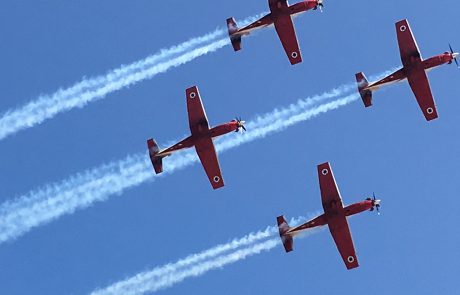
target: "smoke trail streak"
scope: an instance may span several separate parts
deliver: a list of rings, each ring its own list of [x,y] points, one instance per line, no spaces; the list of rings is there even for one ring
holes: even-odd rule
[[[228,243],[219,245],[204,251],[200,253],[191,255],[174,263],[170,263],[160,267],[155,268],[149,271],[142,272],[122,281],[116,283],[102,290],[97,290],[92,293],[95,294],[124,294],[136,286],[148,284],[150,282],[162,278],[162,277],[178,271],[183,268],[195,265],[201,262],[215,257],[227,252],[246,246],[250,245],[272,236],[278,231],[275,227],[268,227],[266,230],[251,234],[239,239],[235,239]]]
[[[122,75],[116,79],[110,79],[98,87],[94,87],[89,89],[82,89],[75,94],[68,94],[73,90],[66,90],[60,91],[52,97],[43,97],[36,101],[31,102],[22,108],[13,111],[9,111],[0,118],[0,140],[23,129],[32,127],[63,112],[76,108],[81,108],[85,106],[90,102],[104,98],[108,94],[121,89],[135,84],[146,79],[150,79],[159,74],[167,71],[172,68],[178,67],[199,57],[213,52],[229,44],[229,40],[225,38],[192,50],[169,60],[165,61],[126,75]]]
[[[243,260],[251,256],[265,252],[266,252],[280,245],[279,239],[271,239],[264,242],[242,249],[236,251],[223,256],[216,259],[207,261],[197,265],[178,273],[172,273],[169,275],[163,277],[158,281],[153,281],[148,284],[140,286],[136,289],[123,293],[117,293],[120,294],[143,294],[147,292],[153,292],[170,287],[188,278],[201,276],[214,269],[218,269],[230,264]]]
[[[216,145],[216,149],[221,152],[234,148],[257,139],[266,137],[269,134],[276,132],[280,132],[293,125],[313,118],[319,115],[339,108],[359,99],[359,94],[352,94],[343,98],[327,103],[318,106],[301,112],[294,113],[285,118],[281,117],[270,123],[254,129],[250,132],[245,133],[238,137],[232,138],[232,140],[222,140]],[[227,136],[223,137],[227,139]]]
[[[63,181],[29,193],[14,200],[6,202],[0,205],[0,243],[13,239],[23,234],[32,228],[49,222],[65,214],[72,214],[75,210],[88,207],[95,202],[107,200],[110,195],[119,195],[125,190],[158,177],[153,174],[148,158],[144,153],[127,157],[127,158],[86,172]],[[320,105],[304,111],[302,107],[309,99],[298,102],[299,110],[291,107],[286,110],[280,110],[285,115],[274,121],[267,121],[263,115],[261,122],[258,126],[256,119],[252,130],[239,137],[226,137],[215,145],[219,151],[224,151],[229,149],[265,136],[270,133],[281,130],[300,122],[345,105],[356,99],[356,94]],[[171,160],[165,161],[167,174],[190,165],[198,161],[197,155],[191,151],[179,154]]]
[[[289,116],[296,112],[302,112],[309,107],[315,104],[323,101],[329,99],[343,95],[351,91],[357,91],[357,86],[356,82],[341,85],[327,92],[304,99],[300,99],[295,103],[281,109],[282,110],[276,109],[271,112],[257,117],[256,120],[247,124],[248,129],[252,129],[263,124],[266,124],[287,116]],[[370,76],[370,80],[373,81],[382,79],[384,77],[389,75],[399,68],[393,68],[393,69],[385,71],[379,74]]]
[[[161,50],[156,54],[139,61],[127,65],[123,65],[103,75],[87,79],[85,78],[75,85],[65,89],[61,89],[50,95],[41,95],[37,99],[26,104],[19,108],[6,111],[0,118],[0,141],[8,136],[24,129],[32,127],[54,117],[58,114],[76,108],[81,108],[85,106],[90,102],[103,98],[110,93],[135,84],[143,80],[152,78],[158,74],[163,73],[172,68],[180,66],[206,54],[214,52],[230,43],[227,37],[223,38],[226,33],[225,29],[215,29],[217,30],[203,36],[194,38],[176,46]],[[247,24],[262,16],[261,14],[255,16],[249,17],[242,21],[242,25]],[[175,56],[179,54],[183,54],[180,56]]]
[[[78,209],[82,209],[90,206],[96,202],[104,201],[113,195],[121,195],[125,190],[174,172],[199,161],[195,153],[189,151],[176,154],[171,160],[165,161],[165,172],[159,176],[153,174],[148,157],[143,153],[131,155],[124,159],[79,174],[57,183],[51,184],[7,202],[0,204],[0,244],[20,236],[33,228],[50,222],[66,214],[71,214]],[[346,84],[323,94],[300,100],[295,104],[259,116],[254,120],[248,123],[249,131],[238,137],[229,135],[224,137],[216,142],[216,149],[222,152],[240,145],[282,130],[296,124],[310,119],[319,115],[346,105],[358,99],[358,94],[349,95],[328,103],[309,108],[316,103],[343,95],[352,88],[351,84]],[[386,72],[378,75],[383,76]]]
[[[168,273],[162,276],[157,280],[148,280],[137,284],[136,283],[119,288],[114,289],[112,285],[106,289],[93,291],[91,295],[109,295],[121,294],[126,295],[143,294],[153,292],[170,287],[173,285],[181,282],[187,278],[200,276],[211,270],[224,267],[226,265],[233,263],[264,251],[268,251],[279,245],[280,241],[277,239],[271,239],[264,242],[253,245],[230,253],[226,255],[220,256],[215,259],[206,261],[190,267],[182,271]]]
[[[113,284],[103,290],[99,290],[92,292],[95,294],[124,294],[125,291],[139,285],[146,284],[150,281],[157,279],[186,267],[194,265],[202,261],[211,259],[227,252],[243,247],[248,246],[270,237],[278,233],[277,227],[269,226],[265,230],[254,233],[251,233],[241,238],[237,239],[236,238],[225,244],[221,244],[199,253],[190,255],[183,259],[181,259],[174,263],[169,263],[160,267],[157,267],[151,270],[142,272],[124,280]],[[291,219],[290,224],[294,226],[303,222],[307,218],[301,217]]]
[[[188,278],[201,276],[208,272],[242,260],[265,251],[268,251],[281,244],[278,238],[266,240],[261,239],[233,249],[234,251],[226,254],[218,255],[198,263],[197,262],[189,263],[184,267],[178,267],[170,271],[163,271],[160,276],[157,271],[164,268],[168,265],[141,273],[124,280],[111,285],[103,289],[98,289],[92,292],[91,295],[114,295],[118,294],[129,295],[138,295],[158,291],[172,286],[179,283]],[[320,231],[319,229],[312,229],[297,237],[304,238]],[[267,238],[274,235],[278,232],[276,227],[269,228],[271,233]]]

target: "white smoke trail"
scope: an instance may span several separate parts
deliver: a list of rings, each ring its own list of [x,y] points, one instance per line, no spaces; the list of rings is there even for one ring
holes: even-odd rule
[[[161,62],[134,72],[121,76],[116,79],[109,79],[104,83],[96,87],[81,89],[75,94],[68,94],[74,90],[66,90],[60,91],[52,96],[43,96],[39,100],[31,102],[21,108],[5,113],[0,119],[0,140],[23,129],[31,127],[41,123],[46,120],[52,118],[58,114],[76,108],[81,108],[93,101],[104,98],[108,94],[126,87],[134,85],[139,82],[165,72],[172,68],[178,67],[199,57],[215,51],[229,44],[229,40],[224,38],[207,45],[202,46],[166,61]]]
[[[125,159],[102,166],[71,177],[61,182],[48,185],[42,188],[30,192],[11,201],[7,201],[0,205],[0,244],[18,237],[35,227],[46,224],[66,214],[71,214],[78,209],[82,209],[90,206],[96,202],[104,201],[113,195],[121,195],[125,190],[165,175],[188,166],[198,161],[196,154],[192,152],[185,152],[177,154],[173,159],[165,161],[165,173],[159,176],[153,174],[148,158],[144,153],[129,156]],[[339,87],[328,92],[301,100],[285,108],[279,109],[258,117],[253,121],[248,123],[249,131],[241,136],[237,137],[226,136],[216,144],[216,149],[222,152],[259,138],[263,138],[270,133],[280,131],[300,122],[308,120],[321,114],[348,104],[357,99],[359,95],[350,95],[316,107],[308,108],[316,103],[342,95],[353,88],[350,83]],[[377,74],[377,78],[389,73]]]
[[[260,138],[263,138],[269,134],[276,132],[279,132],[293,125],[313,118],[319,115],[341,107],[350,104],[350,103],[359,99],[359,94],[352,94],[343,98],[308,109],[302,112],[292,113],[286,117],[281,117],[274,121],[254,129],[250,132],[245,133],[238,137],[232,138],[232,140],[222,140],[216,145],[216,149],[221,152],[231,149]],[[225,135],[224,139],[228,137]]]
[[[82,80],[82,81],[66,89],[61,89],[50,95],[43,95],[19,108],[6,111],[0,118],[0,141],[10,135],[27,128],[33,127],[47,120],[52,118],[58,114],[76,108],[81,108],[93,101],[104,98],[110,93],[135,84],[146,79],[150,79],[159,74],[189,62],[201,56],[214,52],[230,43],[227,37],[223,38],[226,33],[225,29],[216,29],[214,32],[195,38],[176,46],[167,49],[163,49],[158,53],[141,60],[128,65],[123,65],[118,68],[111,71],[104,75]],[[244,25],[262,16],[256,15],[248,18],[242,21]]]
[[[137,286],[146,284],[153,280],[177,271],[181,269],[201,262],[205,260],[211,259],[227,252],[259,242],[276,234],[278,231],[277,227],[271,226],[264,230],[249,234],[241,238],[233,240],[225,244],[221,244],[199,253],[191,255],[174,263],[170,263],[153,269],[148,271],[144,271],[122,281],[113,284],[103,290],[97,290],[92,293],[97,294],[125,294],[124,292]],[[294,226],[303,222],[307,218],[300,217],[291,219],[290,224]]]
[[[113,162],[67,179],[59,183],[52,184],[0,205],[0,243],[16,238],[34,227],[45,224],[65,214],[72,214],[75,210],[88,207],[95,202],[106,200],[110,195],[119,195],[125,190],[158,177],[154,175],[148,157],[142,153],[127,158],[121,161]],[[340,95],[340,91],[331,91],[321,95],[298,101],[295,105],[269,113],[277,120],[270,120],[268,115],[262,116],[247,125],[253,128],[240,137],[228,136],[216,145],[217,150],[223,151],[267,135],[268,133],[283,129],[299,122],[313,117],[346,104],[352,101],[349,97],[344,98],[309,109],[307,107],[312,105],[315,101]],[[177,154],[172,160],[165,160],[166,175],[198,161],[196,154],[191,152]]]
[[[145,285],[154,280],[156,280],[172,273],[174,273],[186,267],[192,266],[206,260],[211,259],[222,254],[239,248],[253,244],[272,236],[277,232],[277,228],[273,227],[267,227],[267,229],[256,233],[252,233],[239,239],[235,239],[228,243],[219,245],[204,251],[200,253],[191,255],[174,263],[170,263],[160,267],[155,268],[151,270],[139,273],[122,281],[116,283],[102,290],[96,290],[91,294],[129,294],[128,290],[132,289],[140,285]]]
[[[255,239],[249,243],[241,244],[237,247],[232,248],[230,253],[226,251],[199,261],[194,261],[181,267],[176,267],[176,264],[171,264],[138,274],[109,286],[103,289],[98,289],[92,292],[91,295],[115,295],[119,294],[128,295],[138,295],[158,291],[172,286],[188,278],[200,276],[211,270],[221,268],[229,264],[237,262],[253,255],[258,254],[264,251],[268,251],[281,244],[280,238],[275,238],[267,240],[264,239],[274,236],[279,230],[275,227],[270,227],[262,233],[267,233],[263,238]],[[319,229],[312,229],[302,234],[297,238],[303,238],[319,231]]]
[[[257,254],[268,251],[280,245],[280,240],[275,238],[251,246],[208,261],[201,263],[183,271],[176,273],[172,273],[163,277],[157,281],[152,281],[147,284],[139,286],[136,288],[125,293],[117,293],[120,294],[144,294],[147,292],[153,292],[170,287],[190,277],[197,277],[205,274],[205,273],[215,269],[219,269],[229,264],[235,263]]]
[[[14,200],[6,202],[0,205],[0,243],[16,238],[34,227],[45,224],[65,214],[70,214],[79,209],[85,208],[96,202],[105,200],[112,195],[119,195],[127,189],[156,178],[153,173],[148,158],[145,154],[138,154],[86,172],[63,181],[29,193]],[[291,106],[287,109],[282,109],[279,113],[285,114],[274,121],[267,120],[267,116],[261,116],[259,125],[257,119],[248,125],[254,128],[242,136],[236,137],[227,136],[215,146],[221,152],[229,149],[265,136],[270,133],[281,130],[299,122],[312,118],[318,115],[345,105],[356,99],[356,94],[341,99],[304,110],[303,106],[308,105],[308,99],[298,102],[298,109]],[[196,154],[192,152],[187,152],[179,154],[171,160],[167,159],[165,163],[165,173],[171,173],[198,161]]]
[[[112,295],[119,294],[128,295],[143,294],[153,292],[170,287],[173,285],[181,282],[187,278],[200,276],[211,270],[224,267],[224,266],[244,259],[250,256],[261,253],[263,251],[268,251],[279,245],[280,243],[279,239],[271,239],[264,242],[258,243],[246,248],[240,249],[225,255],[220,256],[215,259],[205,261],[184,270],[165,274],[157,280],[151,279],[138,284],[134,284],[128,285],[123,288],[114,288],[110,286],[106,289],[93,291],[90,295]]]

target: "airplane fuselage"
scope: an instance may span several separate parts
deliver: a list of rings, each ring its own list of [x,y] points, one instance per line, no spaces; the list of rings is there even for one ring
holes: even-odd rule
[[[325,209],[325,213],[301,225],[292,228],[287,231],[286,235],[294,236],[300,233],[301,231],[312,228],[326,225],[330,221],[335,218],[346,216],[346,217],[361,213],[362,212],[370,210],[374,207],[375,203],[373,200],[364,200],[364,201],[353,204],[343,207],[339,204],[332,202],[328,204],[323,204],[323,208]]]
[[[454,57],[451,53],[447,52],[444,53],[433,57],[432,57],[423,61],[422,62],[423,67],[425,70],[429,70],[447,63],[448,64],[452,63]]]
[[[364,90],[368,89],[371,90],[376,90],[381,87],[381,86],[406,80],[409,74],[414,71],[422,70],[429,71],[437,67],[445,64],[449,64],[453,61],[455,56],[449,52],[445,52],[445,53],[431,57],[425,60],[424,60],[419,56],[413,56],[410,61],[403,65],[403,68],[376,82],[372,83],[366,88]]]
[[[231,132],[234,132],[239,129],[238,122],[234,121],[230,121],[230,122],[223,124],[217,126],[213,128],[209,128],[207,123],[198,126],[194,131],[192,135],[184,139],[175,145],[174,149],[168,148],[164,150],[169,150],[168,155],[170,155],[170,153],[195,146],[197,142],[203,139],[214,138],[224,135]],[[158,156],[162,156],[162,151],[158,153]]]

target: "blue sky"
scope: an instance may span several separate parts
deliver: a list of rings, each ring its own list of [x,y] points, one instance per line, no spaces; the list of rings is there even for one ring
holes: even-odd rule
[[[327,230],[295,242],[295,251],[286,255],[282,246],[160,291],[166,294],[200,293],[239,294],[319,293],[324,294],[455,293],[460,243],[458,205],[460,142],[457,137],[460,104],[456,89],[459,73],[453,66],[443,66],[428,74],[441,118],[429,123],[425,122],[407,83],[374,93],[374,107],[365,110],[360,101],[224,153],[219,158],[227,187],[213,192],[200,165],[193,165],[153,182],[141,185],[85,209],[34,229],[15,240],[0,244],[0,284],[4,294],[86,294],[144,270],[153,268],[275,224],[276,215],[284,214],[289,217],[308,215],[322,210],[315,165],[331,161],[345,204],[359,201],[375,192],[382,200],[382,216],[367,212],[350,220],[350,225],[361,266],[356,270],[347,272]],[[237,115],[248,119],[354,80],[354,73],[360,71],[373,75],[400,65],[394,23],[404,17],[409,20],[424,58],[448,50],[448,42],[459,51],[460,41],[456,33],[458,1],[448,0],[437,6],[415,5],[413,1],[395,4],[387,1],[368,2],[359,0],[352,3],[325,1],[325,13],[309,12],[295,19],[304,63],[291,67],[273,28],[269,28],[243,40],[243,50],[235,54],[229,46],[152,79],[111,94],[105,99],[57,116],[39,126],[22,131],[1,141],[0,202],[11,200],[49,183],[54,183],[91,168],[144,151],[146,139],[153,136],[162,144],[188,134],[185,94],[186,87],[198,84],[210,123],[214,125],[231,120]],[[72,85],[85,77],[95,76],[155,53],[160,49],[174,45],[224,26],[226,17],[244,18],[268,10],[266,1],[231,1],[219,3],[207,1],[80,1],[74,4],[45,1],[32,2],[5,0],[0,5],[0,72],[1,112],[17,107],[44,94]]]

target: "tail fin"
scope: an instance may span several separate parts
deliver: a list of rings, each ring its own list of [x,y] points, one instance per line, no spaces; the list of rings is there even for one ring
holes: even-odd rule
[[[150,158],[156,174],[162,173],[163,172],[162,159],[163,157],[156,155],[160,152],[158,145],[155,141],[154,139],[149,139],[147,142]]]
[[[356,78],[358,85],[358,89],[362,99],[365,106],[365,107],[369,107],[372,106],[372,91],[368,89],[366,89],[369,85],[369,83],[364,73],[361,72],[356,74]]]
[[[236,34],[238,31],[238,27],[234,18],[228,18],[227,21],[228,32],[234,51],[238,51],[241,50],[241,35]]]
[[[279,234],[281,238],[284,248],[287,253],[293,251],[293,240],[292,236],[288,235],[286,235],[286,233],[289,229],[290,228],[287,222],[284,217],[285,216],[278,216],[277,219],[278,226],[279,230]]]

